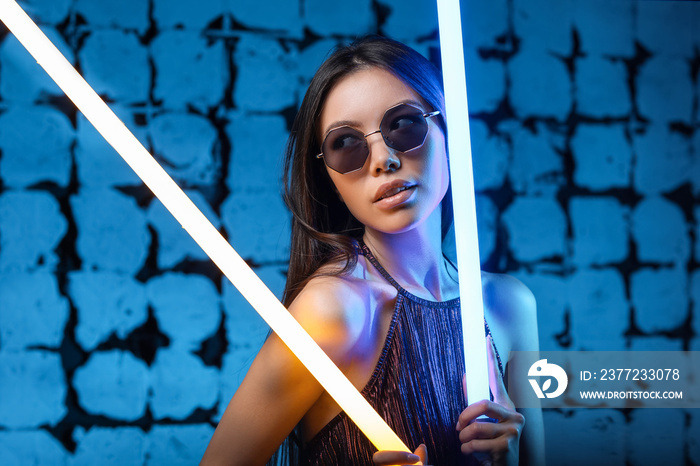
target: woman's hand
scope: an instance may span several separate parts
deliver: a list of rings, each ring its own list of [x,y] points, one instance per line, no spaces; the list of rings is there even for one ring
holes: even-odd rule
[[[473,455],[484,464],[496,466],[505,465],[517,465],[519,457],[519,440],[525,420],[523,416],[514,409],[514,405],[506,391],[504,383],[497,368],[496,357],[490,336],[487,340],[487,346],[490,386],[495,401],[483,400],[474,403],[467,407],[460,415],[456,426],[461,444],[461,450],[464,455]],[[497,421],[493,422],[475,420],[482,414]]]
[[[413,454],[397,451],[378,451],[373,456],[373,461],[375,465],[382,465],[386,466],[395,465],[411,465],[420,464],[427,465],[427,451],[425,445],[421,444]]]

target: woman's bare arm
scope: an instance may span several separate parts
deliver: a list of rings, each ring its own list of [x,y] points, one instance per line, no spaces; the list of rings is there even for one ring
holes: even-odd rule
[[[201,465],[262,465],[267,461],[321,393],[321,387],[276,335],[271,335],[258,354],[242,383],[231,400],[213,436],[202,460]]]
[[[264,344],[226,410],[201,461],[201,465],[263,465],[271,456],[323,393],[323,389],[300,362],[276,335],[272,334]],[[360,302],[343,283],[341,279],[326,278],[311,281],[289,308],[291,313],[335,362],[342,365],[344,357],[352,346],[357,335],[349,330],[346,317],[348,307],[357,307]]]

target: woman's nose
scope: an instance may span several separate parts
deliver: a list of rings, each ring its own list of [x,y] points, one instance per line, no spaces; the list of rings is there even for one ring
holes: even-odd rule
[[[384,172],[397,170],[401,166],[401,162],[396,151],[388,147],[381,134],[378,131],[376,134],[372,134],[366,138],[369,150],[370,163],[371,173],[378,175]]]

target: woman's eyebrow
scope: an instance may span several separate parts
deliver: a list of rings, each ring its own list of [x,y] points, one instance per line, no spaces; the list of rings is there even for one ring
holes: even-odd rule
[[[399,102],[392,106],[395,106],[403,104],[408,104],[418,108],[424,111],[425,111],[423,108],[425,104],[409,98],[410,99],[405,99]]]
[[[352,120],[339,120],[329,124],[323,133],[323,135],[327,135],[329,131],[344,126],[357,127],[361,126],[361,122],[356,121]],[[424,104],[410,98],[408,98],[397,102],[389,106],[385,111],[391,108],[395,107],[399,105],[406,104],[413,106],[425,111],[423,108]]]
[[[361,123],[357,121],[349,120],[340,120],[332,123],[328,125],[327,129],[322,134],[327,135],[331,130],[344,126],[348,126],[358,128],[361,124]]]

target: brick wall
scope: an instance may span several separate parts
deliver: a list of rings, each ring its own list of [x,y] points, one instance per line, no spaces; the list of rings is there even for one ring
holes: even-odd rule
[[[549,350],[700,350],[698,307],[700,300],[700,27],[700,3],[620,0],[498,0],[464,2],[464,24],[483,268],[513,274],[533,289],[538,301],[541,348]],[[192,464],[198,461],[217,421],[268,331],[264,324],[114,152],[74,108],[14,38],[2,29],[0,40],[0,464]],[[366,0],[335,2],[324,0],[26,0],[21,3],[102,96],[276,293],[282,293],[288,248],[288,216],[280,199],[280,158],[293,114],[314,71],[332,46],[358,35],[377,32],[407,42],[435,61],[439,57],[433,1]],[[700,416],[692,410],[573,410],[545,412],[549,464],[700,464]]]

